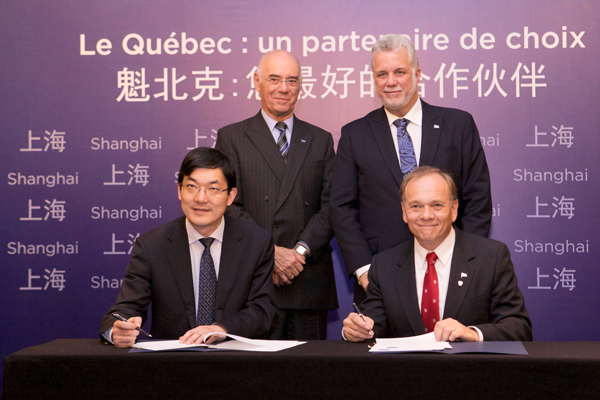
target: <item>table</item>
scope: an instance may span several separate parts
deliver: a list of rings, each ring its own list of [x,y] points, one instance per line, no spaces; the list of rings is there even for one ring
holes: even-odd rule
[[[21,350],[4,359],[3,399],[72,399],[79,398],[108,400],[112,397],[168,400],[180,398],[232,399],[373,399],[437,399],[460,398],[495,399],[600,398],[600,342],[524,342],[529,356],[482,354],[370,354],[366,343],[350,343],[339,341],[312,341],[294,348],[275,353],[219,352],[170,352],[130,354],[127,349],[118,349],[94,339],[62,339]]]

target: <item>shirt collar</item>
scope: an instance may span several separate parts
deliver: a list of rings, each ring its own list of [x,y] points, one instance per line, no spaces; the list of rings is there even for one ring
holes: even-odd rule
[[[419,97],[416,102],[406,115],[403,117],[410,121],[410,122],[422,127],[422,105]],[[389,126],[391,126],[399,117],[390,113],[387,109],[384,108],[386,114],[388,119]]]
[[[456,237],[454,228],[452,228],[451,231],[447,237],[434,251],[438,257],[438,259],[441,263],[443,267],[445,267],[450,264],[451,258],[453,253],[455,241],[455,237]],[[420,245],[416,239],[414,239],[414,243],[415,259],[417,263],[415,268],[422,268],[426,270],[427,266],[425,262],[426,255],[430,252],[424,248]]]
[[[271,132],[275,129],[275,124],[276,126],[277,121],[272,118],[261,108],[261,113]],[[294,119],[294,115],[292,114],[289,118],[283,121],[284,122],[285,122],[287,126],[290,133],[292,132]]]
[[[193,243],[204,237],[204,236],[197,232],[192,226],[187,217],[185,222],[188,239],[189,244]],[[217,229],[209,236],[222,243],[223,239],[224,228],[225,224],[224,218],[223,216],[221,222],[217,228]]]

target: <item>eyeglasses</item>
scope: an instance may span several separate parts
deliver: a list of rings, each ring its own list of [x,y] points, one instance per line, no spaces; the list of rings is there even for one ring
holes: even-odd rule
[[[281,83],[285,82],[289,88],[295,89],[299,87],[300,81],[297,79],[293,78],[285,80],[278,78],[272,78],[274,77],[267,78],[261,75],[260,76],[268,82],[271,86],[276,87],[280,85]]]
[[[216,187],[211,187],[207,188],[203,187],[193,184],[186,184],[182,185],[183,189],[188,193],[193,195],[197,195],[202,189],[206,195],[211,197],[216,198],[220,197],[223,192],[229,190],[229,188],[223,189]]]

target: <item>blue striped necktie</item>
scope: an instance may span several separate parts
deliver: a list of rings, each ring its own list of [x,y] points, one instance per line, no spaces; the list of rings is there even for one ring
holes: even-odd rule
[[[288,160],[288,155],[289,145],[285,134],[287,127],[285,122],[280,121],[276,123],[275,127],[280,131],[280,134],[277,143],[280,153],[286,165]]]

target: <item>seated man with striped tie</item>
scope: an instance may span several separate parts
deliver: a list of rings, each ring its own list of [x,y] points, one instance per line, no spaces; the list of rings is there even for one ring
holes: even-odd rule
[[[251,338],[259,338],[267,333],[277,313],[272,276],[274,261],[274,246],[271,234],[253,224],[224,216],[225,211],[237,195],[235,169],[224,154],[215,149],[200,147],[189,152],[183,160],[178,178],[178,194],[184,216],[146,233],[138,238],[116,303],[105,315],[99,332],[103,341],[112,343],[117,347],[132,347],[147,316],[148,308],[152,310],[152,325],[149,333],[156,339],[178,339],[183,343],[201,343],[208,332],[229,333]],[[215,335],[208,338],[207,343],[224,339],[223,335]],[[128,321],[119,320],[111,314],[118,314]]]
[[[343,335],[346,340],[356,342],[373,338],[414,336],[433,332],[437,341],[495,341],[510,340],[517,341],[532,340],[531,323],[519,288],[508,248],[501,242],[462,232],[452,226],[457,217],[458,203],[456,186],[451,176],[432,166],[423,166],[413,170],[403,181],[400,190],[403,218],[415,238],[374,256],[370,271],[367,297],[359,306],[364,317],[352,312],[344,321]]]

